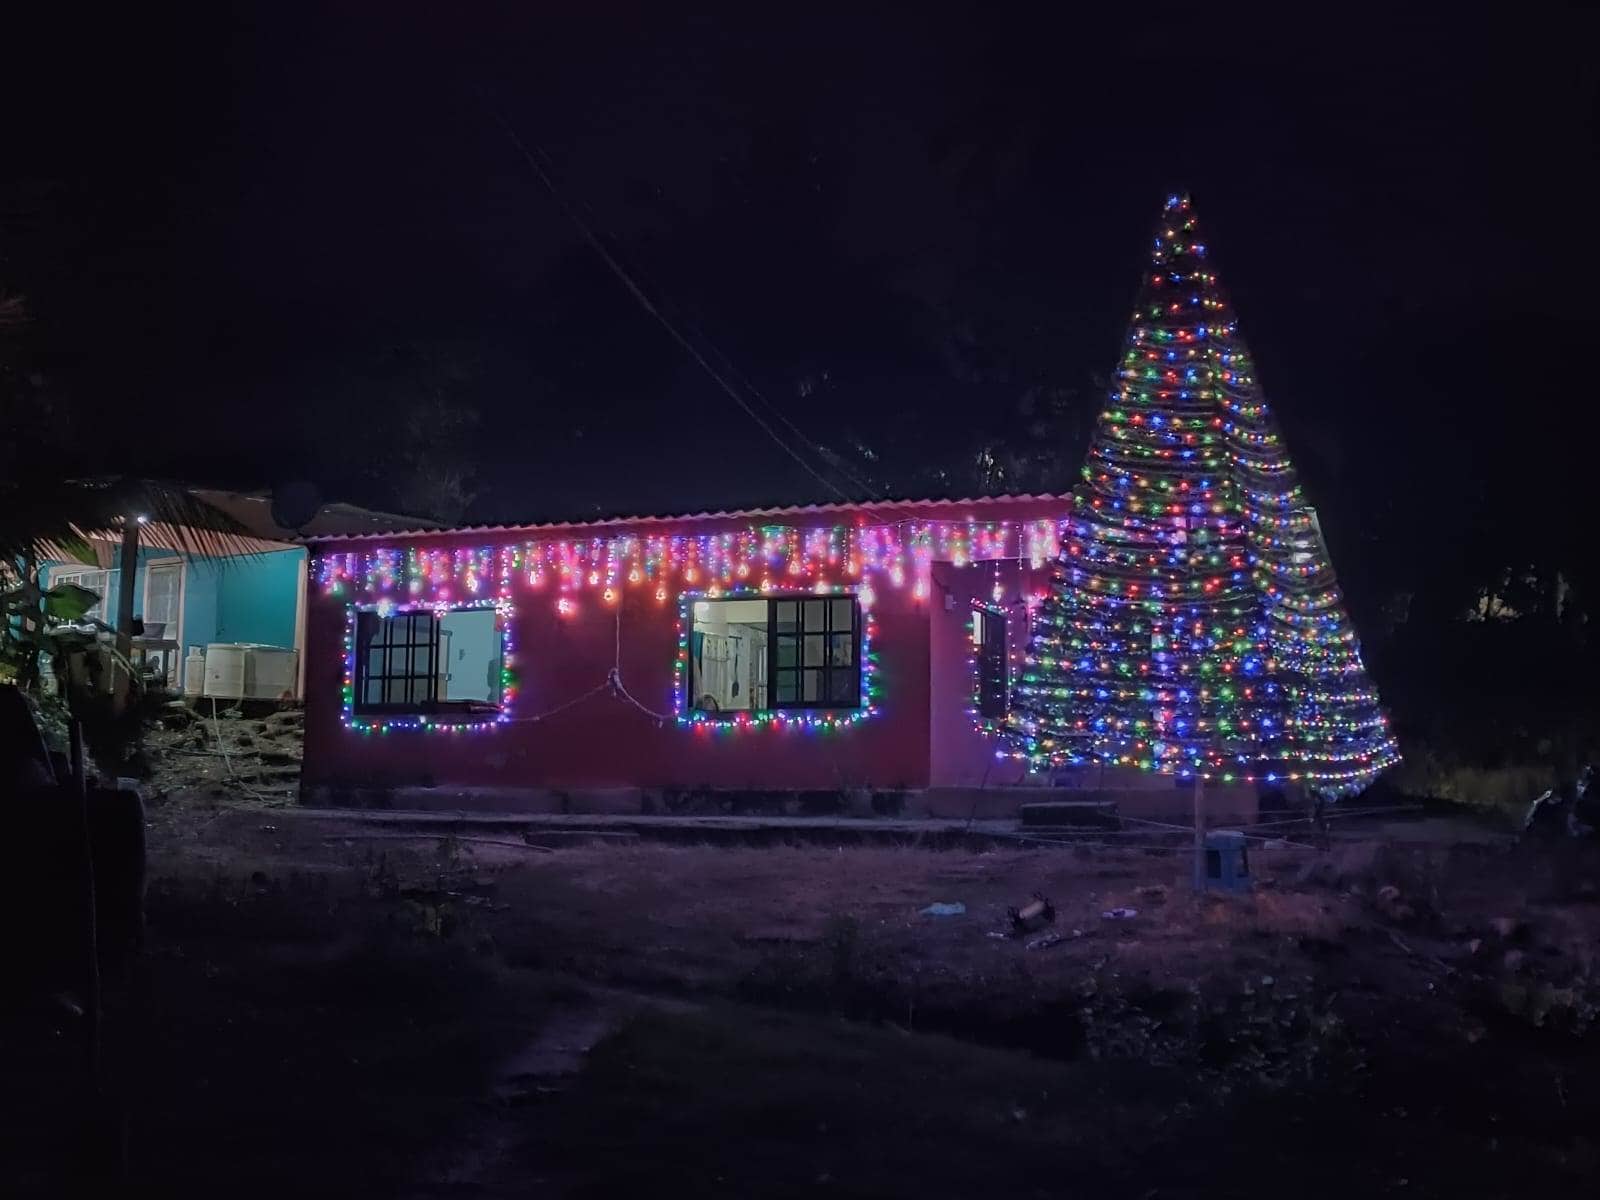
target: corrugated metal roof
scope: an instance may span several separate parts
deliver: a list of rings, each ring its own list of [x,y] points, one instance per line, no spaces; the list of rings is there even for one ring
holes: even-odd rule
[[[306,539],[341,538],[399,528],[440,529],[439,523],[416,517],[368,509],[341,502],[323,503],[303,528]],[[193,489],[195,495],[231,516],[256,537],[295,544],[300,539],[296,532],[279,525],[273,520],[271,496],[261,494],[241,493],[212,489]]]
[[[384,539],[458,536],[472,534],[546,534],[558,531],[720,520],[733,520],[875,511],[889,509],[944,509],[971,506],[1070,503],[1070,494],[1041,493],[981,496],[956,499],[934,498],[831,503],[765,507],[735,510],[711,510],[678,514],[604,517],[585,521],[565,521],[525,524],[484,524],[442,528],[410,528],[348,534],[312,534],[299,540],[309,543],[360,541]]]

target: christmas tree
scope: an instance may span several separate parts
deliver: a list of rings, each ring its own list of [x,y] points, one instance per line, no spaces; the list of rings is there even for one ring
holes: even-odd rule
[[[1010,750],[1037,768],[1094,762],[1225,781],[1298,781],[1329,795],[1357,791],[1398,757],[1361,658],[1319,531],[1257,384],[1231,308],[1223,298],[1187,197],[1171,197],[1158,227],[1110,404],[1100,415],[1051,589],[1038,614],[1009,723]]]

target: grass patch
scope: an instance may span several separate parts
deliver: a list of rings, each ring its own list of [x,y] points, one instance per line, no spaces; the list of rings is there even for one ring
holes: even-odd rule
[[[1048,1180],[1048,1194],[1064,1194],[1078,1172],[1102,1171],[1136,1146],[1119,1132],[1154,1119],[1188,1089],[1181,1075],[1134,1064],[1055,1064],[936,1036],[915,1036],[823,1018],[806,1018],[728,1007],[698,1015],[643,1015],[593,1051],[576,1086],[550,1113],[550,1124],[523,1148],[529,1167],[570,1186],[572,1196],[629,1194],[811,1196],[823,1185],[831,1195],[873,1197],[914,1193],[920,1196],[1035,1195]]]
[[[444,937],[437,922],[419,922],[406,903],[372,896],[369,879],[267,881],[258,876],[186,884],[165,881],[153,891],[147,995],[142,1011],[122,1013],[113,1027],[114,1061],[128,1101],[132,1179],[150,1194],[264,1196],[304,1195],[385,1196],[401,1194],[428,1158],[453,1141],[484,1095],[494,1069],[510,1050],[528,1039],[557,1003],[530,977],[506,970],[478,948],[469,928]]]

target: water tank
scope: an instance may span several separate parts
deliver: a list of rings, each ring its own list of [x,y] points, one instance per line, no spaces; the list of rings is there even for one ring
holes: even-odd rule
[[[200,696],[204,691],[206,675],[205,666],[205,650],[199,646],[191,646],[184,662],[182,689],[183,695]]]
[[[281,700],[294,698],[297,680],[297,652],[292,649],[269,646],[250,646],[248,652],[245,679],[245,699]]]
[[[225,644],[213,643],[207,645],[204,659],[205,665],[203,695],[223,699],[242,699],[245,695],[247,659],[249,649],[248,645],[235,643]]]
[[[297,653],[294,649],[247,643],[215,643],[206,645],[203,695],[220,699],[282,700],[294,698],[297,678]]]

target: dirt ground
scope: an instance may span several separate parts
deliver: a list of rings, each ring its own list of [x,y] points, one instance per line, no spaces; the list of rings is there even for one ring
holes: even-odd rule
[[[1258,887],[1250,897],[1194,897],[1182,853],[1097,848],[972,851],[808,844],[760,848],[623,841],[533,848],[508,835],[425,837],[226,800],[176,796],[152,807],[148,946],[130,982],[115,989],[106,1046],[134,1184],[151,1194],[443,1197],[703,1195],[860,1197],[1350,1195],[1590,1195],[1600,1166],[1600,917],[1594,856],[1450,837],[1448,822],[1425,838],[1353,837],[1328,852],[1262,851],[1253,861]],[[67,1030],[34,1034],[12,1057],[4,1150],[18,1194],[58,1194],[72,1164],[74,1040]],[[1038,892],[1054,901],[1055,923],[1012,938],[1005,910]],[[924,915],[933,902],[964,904],[962,915]]]
[[[178,797],[183,808],[198,802],[238,801],[258,806],[283,806],[297,801],[303,755],[303,709],[247,702],[220,702],[198,699],[173,701],[163,707],[144,740],[143,753],[149,776],[140,782],[145,795],[156,808],[170,795]]]

